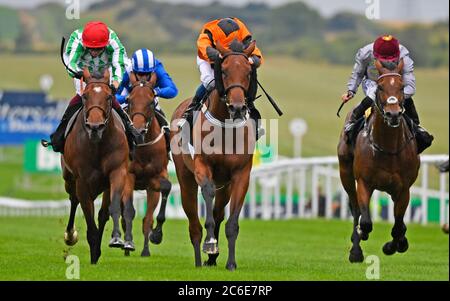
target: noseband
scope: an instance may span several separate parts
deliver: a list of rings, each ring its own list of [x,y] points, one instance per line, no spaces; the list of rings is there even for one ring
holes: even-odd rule
[[[381,104],[378,91],[379,91],[379,88],[377,87],[376,95],[375,100],[375,106],[383,118],[385,123],[386,123],[388,119],[384,110],[383,106]],[[377,80],[377,84],[379,87],[379,81],[383,78],[390,76],[402,77],[402,75],[398,73],[386,73],[381,75],[380,75]],[[398,99],[392,96],[391,96],[387,99],[388,104],[393,104],[399,101],[398,100]],[[403,114],[405,110],[402,104],[401,106],[402,110],[402,114]]]
[[[141,112],[136,112],[130,115],[131,122],[132,121],[134,117],[139,115],[143,117],[146,121],[146,123],[144,129],[145,133],[147,133],[148,129],[152,122],[154,117],[154,114],[149,115],[151,116],[146,116],[145,113]],[[149,88],[152,92],[153,94],[153,87],[146,81],[142,80],[138,82],[137,82],[131,87],[131,91],[136,87],[145,87]],[[150,104],[152,112],[153,110],[154,112],[154,99],[156,98],[152,98]],[[128,97],[128,111],[131,112],[131,107],[132,107],[131,103]]]
[[[87,118],[88,114],[92,109],[96,108],[103,112],[104,116],[106,116],[103,125],[107,124],[109,120],[111,115],[113,96],[111,87],[107,84],[102,82],[91,82],[86,85],[85,90],[86,92],[86,88],[90,85],[96,84],[99,85],[104,85],[108,87],[111,91],[111,92],[107,97],[108,105],[108,109],[106,110],[102,107],[98,105],[94,105],[90,106],[87,110],[83,110],[84,124],[87,124]],[[87,99],[87,95],[86,97],[84,92],[82,97],[83,101],[83,106],[85,106],[85,103]]]
[[[233,89],[238,88],[243,90],[245,98],[244,97],[245,103],[246,105],[247,103],[247,99],[248,89],[245,88],[242,84],[238,83],[234,83],[225,88],[223,94],[220,98],[221,101],[226,103],[227,106],[229,106],[228,101],[227,103],[228,97],[228,93]],[[224,62],[227,57],[234,55],[239,55],[245,57],[248,61],[248,57],[246,54],[239,52],[229,52],[224,55],[222,59],[221,64]]]

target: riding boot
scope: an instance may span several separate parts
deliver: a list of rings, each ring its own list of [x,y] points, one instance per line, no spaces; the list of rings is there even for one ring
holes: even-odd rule
[[[203,99],[207,93],[209,91],[204,87],[202,83],[198,88],[191,102],[186,110],[182,116],[180,121],[176,125],[180,128],[182,128],[185,124],[187,121],[191,129],[193,125],[193,112],[197,110],[200,106]]]
[[[165,115],[161,108],[157,107],[155,109],[156,113],[155,116],[158,122],[160,127],[163,128],[164,126],[164,134],[166,142],[166,149],[168,154],[170,151],[170,129]]]
[[[82,101],[81,96],[77,95],[73,97],[65,111],[59,124],[55,132],[50,135],[50,142],[43,139],[41,141],[41,146],[47,147],[51,145],[54,152],[58,152],[63,153],[64,149],[65,141],[65,134],[69,121],[72,117],[82,106]]]
[[[144,143],[144,135],[138,132],[133,125],[132,122],[129,117],[123,109],[119,106],[113,106],[115,110],[123,121],[125,128],[126,135],[130,151],[130,158],[132,161],[134,157],[135,145],[136,145]]]
[[[429,133],[424,128],[420,126],[420,120],[413,101],[411,97],[406,99],[404,103],[405,110],[405,114],[413,121],[414,125],[413,133],[415,132],[416,139],[418,147],[418,153],[421,153],[432,144],[434,137]]]
[[[265,133],[265,132],[264,128],[261,127],[261,123],[260,122],[261,116],[259,112],[254,105],[254,100],[249,100],[247,104],[249,111],[250,118],[252,118],[255,122],[256,127],[256,131],[255,135],[256,137],[256,141],[258,141],[260,137],[262,137]]]
[[[352,139],[355,135],[355,126],[358,121],[362,118],[366,110],[371,107],[373,101],[370,97],[366,96],[357,107],[355,107],[352,113],[350,118],[344,128],[344,132],[347,136],[348,138],[348,142],[352,141]]]

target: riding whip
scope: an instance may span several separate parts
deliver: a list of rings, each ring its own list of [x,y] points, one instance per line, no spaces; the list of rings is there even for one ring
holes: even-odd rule
[[[337,112],[337,116],[340,117],[340,114],[339,114],[342,108],[346,102],[342,102]]]
[[[61,45],[60,50],[60,54],[62,62],[66,69],[67,70],[72,73],[73,76],[77,76],[78,73],[74,71],[68,66],[64,60],[63,54],[64,50],[65,41],[65,37],[62,37]]]
[[[283,113],[276,103],[274,99],[268,94],[262,86],[258,80],[257,82],[259,86],[263,91],[265,94],[267,98],[274,108],[280,117],[281,116],[283,115]]]

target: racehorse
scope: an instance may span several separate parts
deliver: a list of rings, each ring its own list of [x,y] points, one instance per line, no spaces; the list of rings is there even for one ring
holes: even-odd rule
[[[91,75],[86,67],[83,73],[83,78],[86,84],[82,97],[84,105],[76,118],[73,128],[67,137],[61,161],[66,190],[71,202],[70,216],[64,238],[67,245],[74,245],[77,241],[77,233],[74,226],[75,213],[79,202],[84,214],[87,226],[87,237],[90,248],[91,263],[96,264],[101,254],[101,241],[105,225],[110,215],[118,219],[121,213],[121,204],[123,208],[123,217],[127,227],[124,249],[133,245],[131,227],[135,212],[131,200],[132,188],[129,181],[128,166],[128,155],[129,151],[124,129],[119,117],[114,115],[112,110],[113,94],[109,84],[110,76],[107,69],[102,75],[98,74]],[[94,200],[103,191],[103,196],[101,208],[98,214],[99,227],[96,226],[94,214]],[[117,227],[114,233],[118,233]]]
[[[208,253],[208,259],[203,265],[210,266],[215,266],[219,254],[218,245],[219,228],[224,218],[224,208],[230,201],[230,215],[226,223],[225,230],[228,241],[228,257],[226,265],[227,270],[235,270],[237,266],[235,259],[235,245],[239,230],[238,219],[248,187],[255,142],[255,126],[248,118],[247,97],[252,69],[248,58],[255,48],[255,40],[245,49],[242,44],[236,42],[233,50],[226,49],[218,41],[216,46],[222,59],[216,62],[221,68],[221,72],[215,72],[216,88],[208,97],[194,122],[192,138],[195,144],[207,145],[209,151],[202,146],[200,152],[197,148],[193,157],[186,151],[185,146],[189,139],[183,138],[184,127],[180,130],[176,129],[175,123],[181,116],[191,100],[187,99],[178,106],[172,117],[171,145],[172,153],[181,190],[182,204],[189,221],[189,233],[195,256],[195,266],[202,266],[201,259],[200,246],[202,238],[202,228],[198,215],[197,193],[199,185],[206,205],[206,236],[203,246],[203,252]],[[241,134],[231,141],[223,142],[223,138],[230,130],[237,133],[240,129]],[[232,151],[226,152],[227,147],[233,150],[237,149],[237,144],[243,144],[243,152]],[[220,139],[210,140],[206,139],[214,132],[219,133]],[[218,85],[222,86],[224,94],[218,93]],[[201,127],[202,131],[196,131],[196,127]],[[230,120],[234,121],[230,123],[224,122]]]
[[[165,210],[168,196],[171,189],[171,183],[168,179],[168,173],[167,169],[168,161],[168,155],[166,151],[166,144],[163,127],[161,128],[155,116],[155,95],[153,89],[157,80],[156,74],[152,73],[149,81],[142,79],[138,79],[136,74],[131,73],[130,78],[132,89],[128,99],[128,112],[131,119],[138,131],[145,135],[144,143],[137,145],[134,159],[130,165],[131,183],[135,190],[147,190],[147,211],[143,221],[142,229],[144,236],[144,247],[140,256],[150,256],[150,251],[148,245],[149,240],[156,245],[162,242],[162,227],[165,220]],[[161,204],[157,219],[157,226],[153,230],[153,214],[159,201],[160,193],[162,196]]]
[[[393,240],[386,243],[383,247],[383,252],[387,255],[391,255],[396,252],[403,253],[408,249],[408,241],[405,235],[406,227],[403,220],[410,198],[410,188],[417,178],[420,165],[420,159],[418,154],[416,140],[407,124],[408,120],[403,116],[404,110],[404,100],[402,76],[403,60],[401,60],[397,66],[388,69],[380,62],[376,60],[375,65],[380,75],[377,81],[378,86],[372,112],[366,123],[364,128],[358,135],[354,147],[346,142],[346,136],[342,130],[338,147],[338,153],[341,182],[349,197],[351,211],[353,218],[353,232],[351,238],[353,244],[349,257],[350,262],[362,262],[364,258],[360,244],[360,240],[367,240],[372,229],[372,223],[369,210],[370,197],[375,189],[384,191],[391,195],[394,205],[395,222],[391,233]],[[351,116],[349,112],[347,119]]]

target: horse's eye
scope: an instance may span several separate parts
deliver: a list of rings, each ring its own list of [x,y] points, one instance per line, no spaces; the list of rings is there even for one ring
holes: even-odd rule
[[[382,92],[383,91],[384,91],[382,86],[378,86],[378,90]]]

